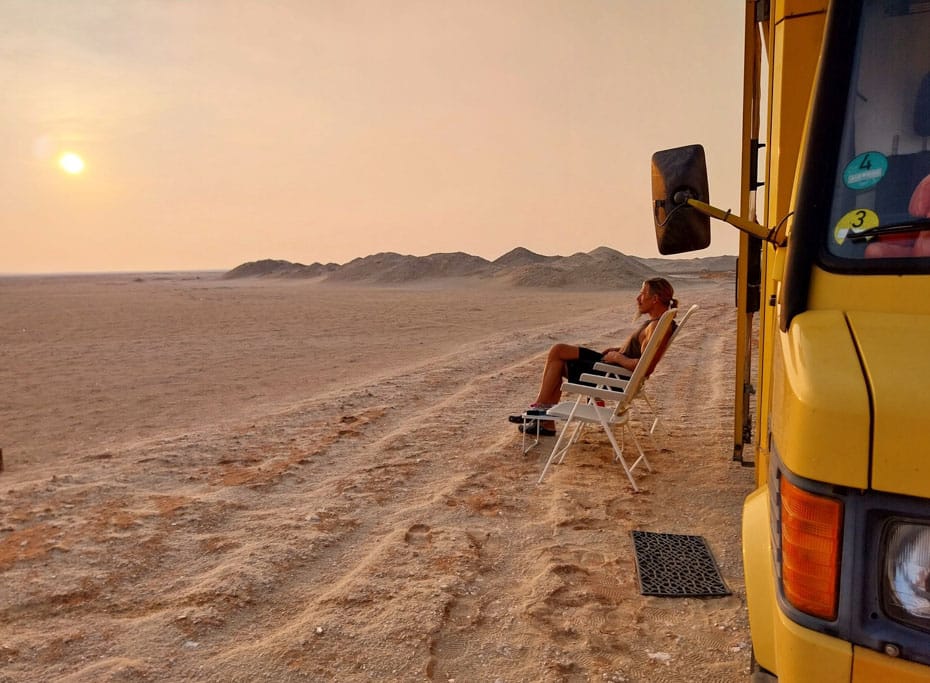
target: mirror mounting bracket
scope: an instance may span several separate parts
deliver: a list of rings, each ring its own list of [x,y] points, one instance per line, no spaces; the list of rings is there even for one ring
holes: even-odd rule
[[[784,246],[783,240],[778,239],[778,231],[769,229],[758,223],[745,219],[738,215],[733,214],[731,210],[725,211],[704,202],[689,197],[686,204],[705,215],[730,224],[742,231],[762,240],[773,244],[777,247]]]

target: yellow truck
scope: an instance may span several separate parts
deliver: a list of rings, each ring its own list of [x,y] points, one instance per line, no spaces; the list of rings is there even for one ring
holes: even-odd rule
[[[756,681],[831,683],[930,681],[930,145],[930,0],[749,0],[746,4],[741,206],[731,213],[710,204],[703,147],[696,145],[657,152],[653,157],[653,207],[659,252],[669,255],[704,248],[710,243],[711,217],[730,223],[741,231],[738,263],[734,458],[755,466],[755,488],[745,500],[742,525],[743,558]]]

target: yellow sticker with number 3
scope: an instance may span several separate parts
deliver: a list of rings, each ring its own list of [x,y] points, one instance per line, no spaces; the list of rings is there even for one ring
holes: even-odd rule
[[[834,238],[837,244],[843,244],[850,230],[854,233],[863,231],[879,226],[879,217],[874,211],[867,209],[856,209],[844,215],[837,223],[834,228]]]

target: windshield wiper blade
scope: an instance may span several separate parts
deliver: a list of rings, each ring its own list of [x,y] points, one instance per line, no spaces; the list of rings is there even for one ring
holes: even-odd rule
[[[867,240],[876,236],[918,232],[930,230],[930,219],[919,219],[914,221],[903,223],[896,223],[879,226],[860,231],[849,229],[846,235],[846,239],[855,242]]]

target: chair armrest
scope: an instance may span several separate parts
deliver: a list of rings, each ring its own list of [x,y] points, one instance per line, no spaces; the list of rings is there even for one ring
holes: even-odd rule
[[[632,371],[617,365],[601,362],[594,363],[593,369],[600,372],[603,372],[628,378],[632,375]]]
[[[622,391],[628,386],[629,382],[628,378],[620,378],[596,374],[584,373],[579,377],[579,381],[608,387]]]
[[[598,399],[609,400],[615,401],[624,398],[625,394],[621,391],[588,386],[566,382],[561,386],[561,391],[567,393],[571,393]]]

